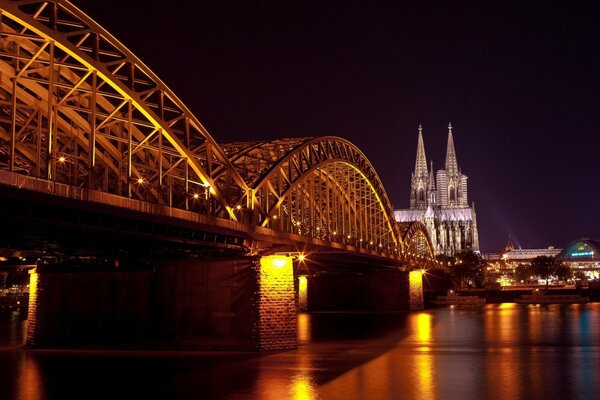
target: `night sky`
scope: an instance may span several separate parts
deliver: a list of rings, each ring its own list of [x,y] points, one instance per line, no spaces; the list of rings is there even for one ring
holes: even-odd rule
[[[469,178],[469,200],[476,203],[482,252],[501,250],[509,235],[522,247],[561,247],[578,237],[600,237],[600,112],[600,1],[580,2],[514,1],[431,2],[277,1],[270,2],[78,0],[73,2],[115,36],[157,74],[182,99],[218,142],[273,139],[288,137],[335,135],[348,139],[362,149],[377,170],[396,209],[409,207],[410,174],[414,167],[418,124],[422,123],[427,156],[436,170],[444,165],[448,122],[452,122],[459,166]]]

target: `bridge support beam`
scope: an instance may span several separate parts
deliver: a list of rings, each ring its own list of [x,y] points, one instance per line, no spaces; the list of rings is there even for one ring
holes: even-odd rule
[[[290,257],[273,256],[260,258],[239,256],[230,258],[194,259],[165,261],[146,269],[130,270],[115,269],[105,270],[74,269],[63,266],[41,267],[31,274],[27,343],[34,347],[96,347],[234,350],[280,350],[296,348],[296,310],[292,261]]]

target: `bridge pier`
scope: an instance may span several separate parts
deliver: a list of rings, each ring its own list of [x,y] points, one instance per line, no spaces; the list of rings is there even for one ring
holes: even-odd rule
[[[160,262],[151,268],[137,271],[101,270],[75,270],[56,267],[40,267],[31,274],[27,343],[34,347],[91,346],[153,348],[254,350],[276,350],[296,348],[296,310],[292,262],[290,257],[271,256],[262,258],[252,257],[193,259]]]

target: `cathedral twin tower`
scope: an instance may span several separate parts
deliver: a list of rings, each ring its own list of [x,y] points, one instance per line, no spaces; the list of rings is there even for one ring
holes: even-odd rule
[[[475,210],[473,206],[468,206],[467,177],[459,169],[455,150],[451,124],[449,124],[445,168],[439,170],[434,174],[432,162],[428,169],[423,138],[422,127],[419,125],[418,134],[417,153],[414,171],[411,178],[410,209],[398,210],[394,212],[396,220],[401,223],[420,221],[424,223],[432,240],[436,255],[441,254],[451,256],[466,250],[479,251],[478,235]]]

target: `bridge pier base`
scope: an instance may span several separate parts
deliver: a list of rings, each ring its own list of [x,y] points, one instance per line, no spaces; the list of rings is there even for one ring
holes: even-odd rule
[[[58,267],[50,268],[39,268],[31,274],[27,342],[32,347],[98,347],[233,350],[282,350],[296,347],[296,311],[292,262],[290,257],[271,256],[260,259],[253,257],[210,259],[191,259],[162,262],[151,268],[137,271],[101,270],[75,270]]]

